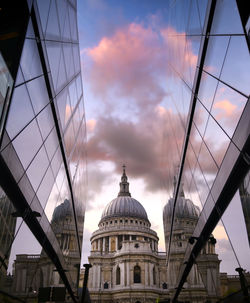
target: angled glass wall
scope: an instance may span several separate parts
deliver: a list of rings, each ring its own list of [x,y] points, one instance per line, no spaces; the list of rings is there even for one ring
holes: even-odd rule
[[[86,186],[86,133],[78,38],[76,2],[67,0],[27,1],[9,1],[0,8],[0,21],[1,49],[0,58],[1,70],[0,101],[0,187],[0,268],[0,296],[5,299],[18,298],[24,301],[38,296],[39,289],[51,286],[65,288],[69,296],[76,302],[78,283],[85,206]]]
[[[246,14],[247,8],[242,1],[191,1],[169,1],[169,30],[166,37],[175,42],[176,50],[170,54],[169,66],[173,73],[172,80],[171,98],[179,115],[179,123],[182,128],[179,134],[175,133],[177,152],[172,158],[173,167],[169,175],[173,175],[173,170],[177,170],[175,187],[169,201],[173,204],[170,218],[168,210],[165,220],[165,232],[168,266],[171,266],[177,243],[177,227],[185,218],[180,216],[180,200],[185,198],[191,200],[198,209],[198,216],[189,237],[184,240],[185,252],[179,255],[179,265],[175,268],[179,272],[170,290],[172,302],[183,301],[200,302],[195,293],[189,292],[189,282],[196,268],[211,302],[221,300],[231,293],[240,290],[242,297],[244,292],[240,277],[249,285],[250,258],[249,239],[249,192],[250,118],[249,84],[250,74],[249,41],[249,18]],[[211,268],[205,272],[203,265],[207,262]],[[214,247],[208,254],[203,253],[209,246]],[[219,261],[220,276],[216,273]],[[237,283],[233,285],[234,278]]]

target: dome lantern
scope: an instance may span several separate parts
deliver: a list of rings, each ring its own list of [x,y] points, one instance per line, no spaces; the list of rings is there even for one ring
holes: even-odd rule
[[[150,224],[145,210],[141,203],[135,199],[131,197],[131,195],[129,191],[129,183],[127,182],[127,178],[125,170],[125,165],[123,165],[123,173],[121,178],[120,187],[120,192],[118,193],[118,197],[114,199],[106,205],[101,218],[100,223],[108,219],[122,217],[127,217],[136,218],[144,220]]]
[[[120,187],[120,192],[118,193],[118,197],[123,196],[130,196],[131,198],[131,195],[129,191],[129,183],[127,182],[127,178],[125,170],[126,166],[124,164],[123,166],[123,174],[121,178]]]

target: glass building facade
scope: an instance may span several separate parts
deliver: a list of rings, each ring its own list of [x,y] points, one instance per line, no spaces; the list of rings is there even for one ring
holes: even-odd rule
[[[249,45],[249,16],[245,1],[224,0],[198,1],[169,1],[168,20],[170,25],[165,33],[167,41],[175,45],[168,50],[169,66],[171,73],[171,84],[168,89],[176,112],[179,117],[179,133],[174,133],[177,151],[171,153],[168,163],[175,163],[170,169],[169,175],[174,175],[177,166],[176,187],[173,196],[173,206],[170,235],[166,246],[168,263],[171,259],[171,256],[175,226],[180,223],[175,215],[179,197],[183,186],[186,198],[192,200],[201,210],[198,221],[193,228],[192,243],[188,244],[180,267],[176,269],[178,273],[178,277],[171,300],[175,302],[181,300],[187,286],[187,278],[198,257],[207,243],[216,239],[216,252],[220,260],[220,272],[227,272],[235,277],[243,269],[243,275],[250,271],[249,227],[249,179],[250,131],[250,109],[249,90],[250,70]],[[206,279],[202,281],[208,290],[211,285],[206,285]],[[211,275],[210,283],[216,283]],[[194,298],[190,297],[190,302],[196,302]],[[227,295],[222,291],[218,296]]]
[[[12,1],[1,4],[0,17],[0,188],[0,302],[17,302],[17,297],[25,302],[37,298],[39,288],[54,286],[65,287],[68,295],[75,302],[79,275],[83,227],[86,198],[86,133],[77,23],[76,0]]]

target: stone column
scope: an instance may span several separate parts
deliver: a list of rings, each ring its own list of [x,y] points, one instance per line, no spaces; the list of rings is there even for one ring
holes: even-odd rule
[[[119,265],[120,269],[120,284],[121,286],[125,286],[124,271],[125,273],[124,266],[125,264],[124,263],[120,263]]]
[[[152,286],[153,284],[153,279],[152,272],[153,268],[151,263],[149,263],[149,285]]]
[[[105,237],[103,237],[103,252],[105,252]]]
[[[96,271],[97,277],[97,289],[99,289],[101,280],[101,269],[100,265],[97,265],[97,273]]]
[[[145,286],[148,286],[148,277],[149,279],[148,274],[148,262],[145,262]]]
[[[92,275],[93,279],[92,283],[94,290],[96,287],[96,265],[93,265],[92,267],[93,277]]]
[[[127,270],[127,285],[130,286],[131,285],[130,278],[130,264],[128,261],[126,264],[127,268],[126,272]]]
[[[109,237],[109,245],[108,250],[110,253],[111,249],[111,237]]]

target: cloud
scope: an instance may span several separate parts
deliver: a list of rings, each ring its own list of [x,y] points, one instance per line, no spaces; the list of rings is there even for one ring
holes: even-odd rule
[[[95,165],[88,164],[88,195],[87,202],[88,200],[87,207],[87,211],[91,211],[90,210],[95,208],[97,206],[93,203],[95,198],[95,197],[98,193],[102,192],[104,186],[107,185],[113,181],[113,177],[112,174],[109,174],[100,167],[99,163],[95,163]]]
[[[91,119],[87,121],[86,124],[87,128],[87,132],[90,133],[94,131],[96,124],[96,120],[95,119]]]
[[[233,104],[228,100],[224,99],[226,100],[223,100],[219,101],[214,104],[214,108],[220,110],[220,114],[217,115],[217,119],[219,120],[223,117],[231,117],[234,113],[237,108],[237,106]]]
[[[174,171],[172,167],[179,162],[179,156],[176,150],[176,145],[179,138],[175,138],[175,134],[181,137],[184,131],[179,121],[178,115],[174,114],[167,110],[160,108],[160,110],[153,112],[147,116],[143,115],[137,122],[125,121],[109,117],[100,117],[97,122],[93,135],[89,140],[87,148],[88,152],[89,162],[109,161],[115,164],[115,172],[120,173],[122,164],[126,162],[129,176],[137,178],[143,178],[148,189],[153,190],[157,190],[162,189],[163,185],[166,181],[172,183]],[[171,163],[171,169],[170,177],[168,177],[169,173],[163,164]]]
[[[185,33],[179,33],[172,28],[165,28],[159,31],[153,30],[153,27],[144,27],[142,24],[132,23],[127,26],[117,30],[113,36],[109,37],[103,37],[96,47],[90,48],[87,52],[87,57],[85,69],[86,81],[89,82],[94,94],[109,104],[110,110],[110,98],[126,98],[135,105],[140,108],[144,107],[144,111],[149,110],[160,104],[164,97],[168,95],[168,88],[166,84],[166,79],[171,75],[177,76],[171,69],[169,63],[173,65],[178,65],[183,74],[190,72],[190,68],[194,68],[197,60],[197,55],[194,54],[191,48],[191,44],[186,38]]]
[[[87,122],[87,129],[90,134],[87,146],[89,163],[110,162],[114,164],[114,172],[120,174],[121,166],[124,162],[128,167],[128,173],[131,177],[143,179],[148,190],[155,191],[163,189],[172,189],[173,177],[176,172],[176,166],[179,164],[185,129],[186,114],[177,112],[175,107],[171,107],[170,102],[173,97],[171,91],[179,89],[171,87],[171,79],[179,76],[171,69],[170,65],[177,67],[177,72],[181,72],[184,77],[189,77],[196,69],[197,55],[193,52],[191,42],[183,32],[177,32],[174,28],[166,27],[161,29],[151,26],[146,27],[142,24],[132,23],[119,29],[109,37],[104,36],[95,47],[88,48],[85,57],[85,67],[84,72],[86,81],[94,99],[102,109],[95,117]],[[197,160],[189,148],[187,156],[191,168]],[[199,150],[199,140],[191,134],[192,142],[195,150]],[[216,172],[216,168],[208,165],[204,168],[209,172]],[[205,154],[201,153],[201,158],[207,159]],[[188,103],[190,99],[183,101]]]

